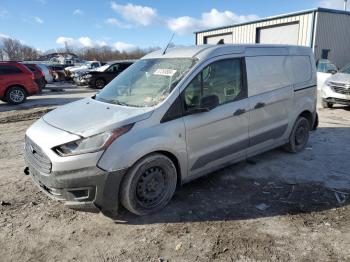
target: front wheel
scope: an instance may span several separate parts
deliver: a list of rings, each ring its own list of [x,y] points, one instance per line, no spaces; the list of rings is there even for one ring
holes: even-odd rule
[[[6,97],[5,97],[7,102],[14,105],[23,103],[26,100],[27,96],[26,92],[23,88],[18,86],[14,86],[14,87],[9,88],[6,93]]]
[[[290,136],[289,141],[284,147],[285,150],[292,153],[297,153],[301,151],[306,147],[309,137],[310,128],[310,124],[308,120],[304,117],[300,116],[296,121]]]
[[[131,212],[137,215],[145,215],[153,213],[165,207],[172,197],[175,191],[177,182],[177,171],[172,161],[164,155],[160,154],[151,154],[138,161],[129,171],[126,175],[121,185],[121,202],[123,206]]]
[[[322,107],[325,108],[332,108],[333,107],[333,103],[328,102],[326,101],[322,101]]]
[[[99,78],[99,79],[96,80],[95,83],[96,88],[101,89],[106,85],[106,83],[104,79]]]

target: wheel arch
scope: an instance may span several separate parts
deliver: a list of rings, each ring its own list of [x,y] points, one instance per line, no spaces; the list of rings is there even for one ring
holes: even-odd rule
[[[7,93],[10,88],[15,87],[21,87],[24,91],[26,94],[27,96],[28,94],[28,93],[25,87],[21,84],[12,84],[6,88],[4,93],[5,97]]]
[[[314,118],[312,113],[308,110],[305,110],[299,114],[298,117],[303,117],[307,119],[310,125],[310,129],[314,128],[313,127],[314,121],[313,117]]]

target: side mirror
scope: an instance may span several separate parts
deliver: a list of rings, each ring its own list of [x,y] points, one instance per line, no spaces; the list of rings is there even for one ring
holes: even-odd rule
[[[214,95],[209,95],[201,98],[200,103],[200,108],[207,109],[208,111],[213,109],[219,105],[219,100],[218,96]]]

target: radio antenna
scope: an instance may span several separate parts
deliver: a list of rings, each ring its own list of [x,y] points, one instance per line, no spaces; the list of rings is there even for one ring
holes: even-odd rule
[[[164,49],[162,53],[162,55],[165,55],[167,50],[168,49],[175,34],[175,32],[174,32],[171,37],[168,43]]]

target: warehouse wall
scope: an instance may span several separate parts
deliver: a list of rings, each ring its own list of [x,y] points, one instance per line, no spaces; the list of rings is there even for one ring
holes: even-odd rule
[[[288,23],[299,22],[299,30],[298,45],[306,46],[310,46],[311,42],[312,22],[313,13],[311,11],[310,13],[282,18],[273,18],[270,20],[256,23],[252,23],[244,25],[240,25],[233,27],[229,27],[222,29],[213,30],[206,32],[196,33],[196,40],[197,45],[204,44],[205,37],[223,34],[232,33],[232,43],[237,44],[252,43],[256,43],[256,34],[257,28],[261,27],[265,27]]]
[[[316,59],[320,59],[322,54],[322,49],[330,49],[329,60],[333,61],[338,67],[342,67],[350,62],[350,15],[346,14],[328,13],[323,12],[319,12],[317,19],[316,31],[315,46],[315,55]]]

